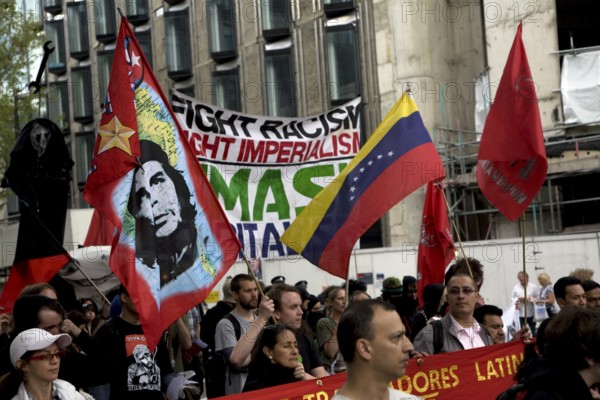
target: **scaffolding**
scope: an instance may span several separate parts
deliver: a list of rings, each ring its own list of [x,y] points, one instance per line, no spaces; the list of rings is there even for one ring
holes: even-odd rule
[[[579,124],[577,125],[560,125],[544,130],[548,160],[548,172],[546,180],[540,191],[525,213],[528,227],[527,235],[539,236],[575,232],[600,231],[600,217],[589,215],[577,215],[578,212],[585,213],[592,207],[596,209],[595,215],[600,216],[600,193],[596,190],[597,195],[579,197],[572,193],[566,195],[564,189],[589,180],[590,187],[599,186],[600,162],[600,125],[592,124]],[[450,216],[458,227],[462,240],[484,240],[514,237],[514,230],[507,229],[508,220],[487,201],[479,189],[475,176],[480,132],[441,127],[435,130],[436,146],[446,169],[446,192],[450,208]],[[569,224],[564,224],[565,213],[569,216]],[[580,128],[584,128],[586,135],[580,135]],[[553,131],[561,131],[558,135]]]

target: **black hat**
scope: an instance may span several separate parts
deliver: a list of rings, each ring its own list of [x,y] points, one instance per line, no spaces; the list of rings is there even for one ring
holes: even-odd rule
[[[308,291],[304,288],[300,287],[297,287],[297,288],[300,292],[302,302],[303,302],[308,299],[310,295]]]
[[[296,282],[294,286],[297,288],[301,288],[306,289],[307,287],[307,282],[306,280],[302,280],[297,282]]]
[[[281,276],[277,276],[271,279],[271,284],[276,284],[285,283],[285,277],[280,275]]]

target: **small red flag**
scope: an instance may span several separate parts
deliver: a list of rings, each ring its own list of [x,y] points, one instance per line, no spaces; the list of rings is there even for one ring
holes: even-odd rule
[[[453,241],[445,202],[443,198],[442,188],[432,181],[427,184],[427,189],[423,211],[421,231],[418,253],[418,274],[417,289],[420,305],[423,305],[423,289],[429,284],[436,283],[443,284],[444,280],[445,268],[455,258],[455,246]]]
[[[114,235],[114,225],[97,210],[94,210],[91,222],[83,245],[84,247],[95,246],[110,246]]]
[[[487,199],[504,215],[511,221],[518,219],[534,198],[545,181],[547,170],[546,154],[536,91],[522,40],[522,22],[518,28],[498,89],[496,96],[485,123],[480,145],[476,175],[480,189]]]

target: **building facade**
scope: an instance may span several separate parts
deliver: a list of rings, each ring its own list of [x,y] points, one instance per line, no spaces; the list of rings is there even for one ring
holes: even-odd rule
[[[549,158],[548,180],[526,215],[528,235],[550,235],[572,231],[597,230],[600,225],[598,178],[600,167],[600,130],[588,121],[566,124],[561,86],[561,60],[565,54],[593,53],[600,41],[593,29],[598,25],[599,7],[594,1],[437,0],[415,1],[379,0],[125,0],[94,0],[76,1],[44,0],[23,3],[42,21],[46,38],[56,44],[46,70],[45,113],[62,128],[75,163],[70,218],[72,243],[81,243],[91,216],[82,195],[110,72],[121,12],[126,15],[166,95],[174,89],[218,106],[251,114],[279,116],[304,116],[318,113],[360,96],[363,104],[362,117],[364,140],[404,91],[410,88],[446,166],[451,213],[463,240],[479,240],[520,236],[520,228],[496,212],[480,193],[473,175],[482,120],[493,98],[519,21],[523,21],[523,37],[536,87]],[[397,205],[368,232],[362,240],[363,247],[396,247],[418,242],[424,193],[421,189]],[[18,210],[14,201],[8,207],[1,240],[10,237]],[[587,3],[583,8],[571,3]]]

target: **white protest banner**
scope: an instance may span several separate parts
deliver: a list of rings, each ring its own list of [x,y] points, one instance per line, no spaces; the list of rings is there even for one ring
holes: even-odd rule
[[[240,241],[247,256],[261,258],[281,257],[295,253],[280,242],[281,235],[313,197],[344,168],[360,149],[360,98],[318,115],[294,118],[256,116],[223,109],[203,103],[176,91],[172,96],[172,108],[207,176]]]

